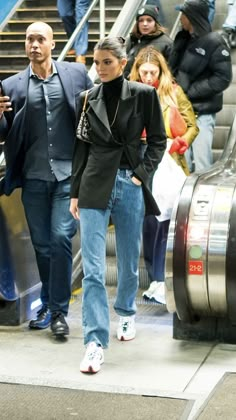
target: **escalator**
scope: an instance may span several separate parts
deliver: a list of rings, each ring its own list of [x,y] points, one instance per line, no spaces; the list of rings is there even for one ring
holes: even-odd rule
[[[167,307],[169,311],[174,313],[174,338],[190,338],[215,339],[228,342],[236,343],[236,279],[235,275],[236,269],[236,135],[236,118],[235,118],[223,156],[206,172],[192,175],[187,179],[181,192],[172,215],[167,246],[166,269],[166,287]]]

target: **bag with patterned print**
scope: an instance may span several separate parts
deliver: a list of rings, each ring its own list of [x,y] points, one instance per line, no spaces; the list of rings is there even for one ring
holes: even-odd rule
[[[83,106],[82,111],[79,122],[77,128],[76,132],[76,136],[78,139],[87,143],[92,143],[90,139],[89,133],[90,129],[90,125],[88,119],[86,111],[87,111],[86,108],[88,95],[88,91],[86,91]]]

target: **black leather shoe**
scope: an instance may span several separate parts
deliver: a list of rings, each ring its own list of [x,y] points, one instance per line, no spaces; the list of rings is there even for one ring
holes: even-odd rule
[[[49,309],[47,305],[43,305],[41,309],[37,312],[37,317],[29,322],[29,328],[32,329],[44,329],[49,327],[51,320],[51,314]]]
[[[64,318],[63,314],[56,312],[54,313],[52,313],[51,324],[51,328],[53,335],[58,336],[62,336],[69,335],[69,327]]]

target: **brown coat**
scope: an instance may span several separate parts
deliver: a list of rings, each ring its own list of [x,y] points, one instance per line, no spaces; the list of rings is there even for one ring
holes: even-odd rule
[[[196,137],[199,131],[199,129],[196,123],[196,117],[191,103],[181,87],[178,84],[175,91],[177,100],[178,108],[185,121],[187,125],[187,129],[186,133],[182,136],[187,142],[189,146],[190,146]],[[181,166],[184,171],[186,175],[189,175],[189,171],[187,163],[184,155],[181,155],[175,152],[171,155],[177,163]]]

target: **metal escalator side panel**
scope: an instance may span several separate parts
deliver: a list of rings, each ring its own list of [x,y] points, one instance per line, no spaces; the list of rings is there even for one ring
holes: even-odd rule
[[[234,191],[234,183],[232,183],[231,179],[224,179],[224,176],[219,176],[219,184],[216,189],[211,215],[209,235],[208,256],[208,292],[211,311],[211,315],[216,316],[227,316],[226,284],[226,257],[229,228],[229,221],[233,195]]]
[[[25,217],[24,210],[21,201],[21,189],[16,189],[9,197],[3,196],[0,197],[0,207],[6,226],[7,236],[1,239],[5,244],[5,240],[9,242],[9,248],[11,256],[12,271],[14,274],[14,279],[19,295],[20,296],[39,284],[39,276],[35,260],[35,256],[30,237],[27,223]]]
[[[231,210],[229,218],[229,226],[227,247],[226,256],[225,270],[226,280],[226,291],[227,309],[227,313],[230,320],[235,326],[236,322],[236,264],[236,191],[235,189],[233,197]]]
[[[8,234],[6,220],[5,216],[3,212],[0,203],[0,300],[5,301],[13,301],[17,300],[18,295],[18,291],[16,290],[15,283],[15,275],[13,266],[12,261],[12,256],[9,242],[8,238]]]
[[[2,207],[3,197],[0,201],[0,300],[5,301],[16,301],[18,296],[18,291],[15,285],[15,274],[14,267],[12,263],[12,256],[11,249],[8,236],[8,232],[7,219]],[[0,152],[0,180],[4,176],[5,172],[5,163],[4,154]]]
[[[208,244],[208,240],[211,210],[214,191],[214,186],[209,185],[205,185],[204,179],[199,178],[194,191],[189,213],[189,221],[187,230],[186,261],[186,285],[190,306],[196,317],[197,315],[210,313],[210,309],[208,297],[207,272]]]
[[[227,312],[226,285],[225,267],[228,232],[229,218],[235,184],[234,175],[222,166],[213,168],[207,173],[203,174],[199,178],[195,188],[190,209],[189,221],[187,235],[187,288],[190,305],[194,314],[201,317],[206,315],[215,316],[225,316]]]
[[[172,313],[176,312],[176,307],[174,294],[173,279],[173,253],[175,233],[176,222],[176,218],[178,206],[178,201],[176,201],[172,213],[169,227],[167,243],[166,251],[165,270],[165,290],[166,304],[168,312]]]
[[[180,195],[176,216],[175,225],[175,230],[173,244],[172,269],[173,271],[173,288],[177,314],[180,320],[187,322],[191,322],[193,319],[193,314],[189,302],[189,298],[187,289],[186,264],[186,256],[187,234],[189,219],[189,214],[193,193],[198,177],[195,173],[187,178]]]

